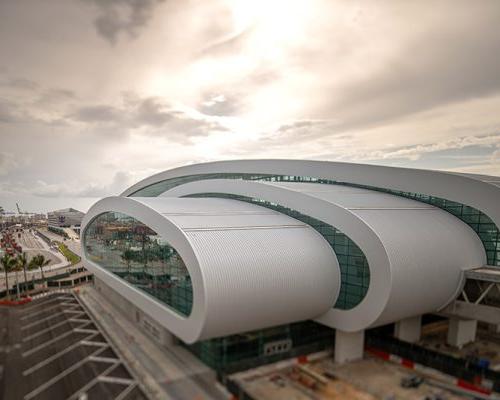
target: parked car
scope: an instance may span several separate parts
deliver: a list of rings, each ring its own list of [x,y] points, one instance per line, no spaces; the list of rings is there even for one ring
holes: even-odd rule
[[[423,382],[423,378],[417,375],[412,374],[403,378],[401,381],[401,387],[406,388],[416,388],[420,386]]]

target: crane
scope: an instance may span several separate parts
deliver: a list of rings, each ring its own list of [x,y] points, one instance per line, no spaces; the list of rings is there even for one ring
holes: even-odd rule
[[[17,210],[19,215],[30,215],[31,213],[24,211],[25,212],[21,211],[21,210],[17,202],[16,203]]]

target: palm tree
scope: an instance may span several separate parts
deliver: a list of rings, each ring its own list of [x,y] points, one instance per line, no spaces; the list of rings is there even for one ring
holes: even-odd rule
[[[50,260],[46,260],[44,256],[45,255],[39,254],[35,256],[34,256],[30,262],[30,268],[39,268],[41,272],[41,273],[42,280],[46,280],[45,279],[43,271],[43,267],[48,265],[50,262]]]
[[[27,256],[25,252],[24,252],[18,256],[17,259],[17,263],[19,268],[23,270],[24,278],[24,289],[26,292],[28,284],[27,278],[27,274],[26,272],[28,264]]]
[[[128,249],[126,249],[121,256],[122,260],[126,262],[127,267],[127,271],[129,278],[131,274],[131,261],[132,261],[134,256],[134,252],[132,250]]]
[[[0,264],[1,264],[5,274],[6,290],[6,296],[8,300],[10,300],[10,296],[8,278],[8,273],[14,270],[14,269],[16,265],[16,259],[8,254],[6,253],[0,260]]]
[[[19,299],[20,295],[20,291],[19,282],[18,273],[21,269],[21,267],[18,263],[18,261],[16,257],[15,259],[15,263],[13,269],[14,273],[15,271],[16,290],[16,298]]]

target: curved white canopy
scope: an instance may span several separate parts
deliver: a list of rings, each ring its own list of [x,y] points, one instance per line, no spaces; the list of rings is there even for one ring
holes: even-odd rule
[[[197,174],[224,173],[244,173],[289,175],[313,177],[395,190],[425,194],[451,200],[474,207],[486,214],[500,227],[500,178],[480,175],[451,173],[446,172],[350,163],[323,161],[262,159],[264,160],[236,160],[212,162],[185,166],[168,170],[148,177],[128,188],[120,195],[129,196],[141,189],[163,180]]]
[[[144,223],[169,242],[179,253],[191,277],[193,289],[193,306],[191,314],[187,317],[182,316],[145,293],[88,259],[85,254],[86,264],[93,273],[122,295],[131,300],[141,309],[183,340],[189,343],[202,339],[259,329],[318,317],[333,306],[338,296],[340,284],[340,274],[337,259],[331,248],[321,235],[307,225],[274,211],[243,202],[221,199],[134,198],[112,197],[97,202],[87,213],[82,226],[82,236],[85,243],[85,230],[94,218],[107,211],[112,211],[124,213]]]
[[[331,309],[316,320],[330,326],[347,331],[354,331],[387,323],[411,316],[436,311],[448,304],[457,295],[463,284],[464,270],[482,266],[486,260],[484,249],[480,240],[473,230],[464,223],[441,209],[401,197],[368,190],[343,186],[306,183],[272,183],[240,180],[221,179],[190,182],[173,188],[161,195],[177,197],[205,193],[235,194],[268,201],[282,205],[323,221],[339,229],[356,243],[366,255],[370,269],[370,284],[367,294],[360,304],[349,310]]]

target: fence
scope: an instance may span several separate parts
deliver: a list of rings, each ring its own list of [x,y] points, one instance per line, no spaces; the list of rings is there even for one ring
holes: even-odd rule
[[[472,383],[483,382],[488,379],[492,384],[491,389],[496,392],[500,392],[500,373],[478,364],[478,361],[458,358],[444,354],[410,343],[401,341],[393,337],[370,334],[366,338],[366,346],[387,352],[412,361],[415,363],[423,365]]]

